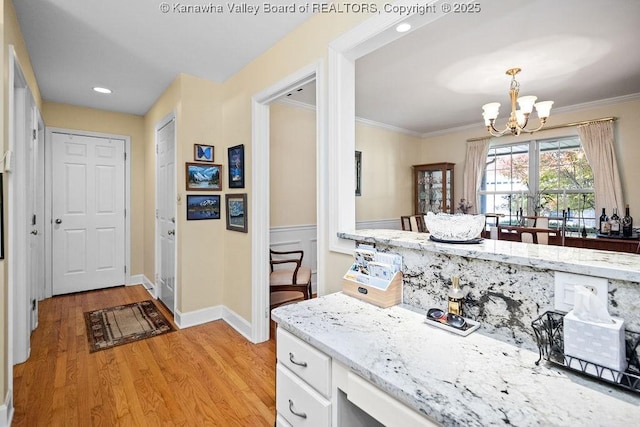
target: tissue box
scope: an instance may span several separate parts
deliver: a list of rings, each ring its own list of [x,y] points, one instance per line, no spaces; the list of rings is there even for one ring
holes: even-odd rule
[[[574,359],[567,361],[569,367],[612,381],[619,382],[621,377],[617,372],[624,372],[627,367],[624,320],[612,317],[615,323],[605,324],[581,320],[575,316],[572,310],[564,316],[564,355],[571,356],[611,369],[603,369],[599,376],[595,365],[582,363],[587,366],[581,366],[581,362]]]

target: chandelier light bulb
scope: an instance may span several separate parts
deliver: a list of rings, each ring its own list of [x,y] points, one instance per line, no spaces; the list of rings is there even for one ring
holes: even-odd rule
[[[543,101],[535,104],[536,112],[537,110],[538,117],[546,119],[550,116],[550,111],[554,102],[555,101]]]

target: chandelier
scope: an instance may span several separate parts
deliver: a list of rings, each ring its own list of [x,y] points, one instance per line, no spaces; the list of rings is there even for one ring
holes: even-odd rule
[[[549,116],[553,101],[536,102],[537,96],[524,96],[518,97],[520,84],[516,81],[515,76],[522,70],[519,68],[513,68],[506,71],[506,74],[512,76],[509,92],[511,103],[511,113],[508,121],[504,129],[500,130],[496,129],[495,124],[499,111],[500,103],[494,102],[483,105],[483,116],[488,132],[495,137],[499,137],[504,135],[509,132],[513,135],[518,135],[523,132],[528,133],[532,133],[539,130],[545,125],[546,121]],[[528,124],[529,117],[535,105],[540,122],[539,126],[534,129],[525,129]],[[516,100],[520,108],[516,111]]]

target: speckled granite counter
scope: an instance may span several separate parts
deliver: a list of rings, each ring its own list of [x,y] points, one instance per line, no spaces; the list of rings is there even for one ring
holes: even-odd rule
[[[535,349],[535,339],[529,324],[542,313],[554,308],[555,271],[608,278],[609,313],[614,316],[623,318],[627,329],[640,332],[640,255],[566,247],[541,245],[495,240],[485,240],[479,244],[448,244],[429,241],[429,234],[405,231],[376,229],[337,234],[342,238],[375,243],[377,250],[403,255],[403,303],[424,310],[434,307],[446,308],[446,297],[453,275],[459,276],[461,286],[465,286],[469,292],[465,302],[465,316],[484,324],[483,329],[506,341]]]
[[[484,239],[481,244],[455,244],[437,243],[429,240],[430,234],[393,230],[376,229],[374,230],[360,230],[350,233],[338,233],[338,237],[346,239],[379,243],[411,249],[415,249],[448,255],[452,255],[506,263],[550,270],[581,274],[606,278],[640,282],[640,255],[560,246],[531,244],[499,240]]]
[[[340,293],[277,308],[272,311],[272,318],[283,328],[340,362],[390,395],[447,426],[477,426],[500,425],[533,426],[629,426],[640,420],[640,400],[639,396],[542,363],[535,367],[538,353],[474,332],[466,338],[426,325],[423,314],[401,306],[382,309]]]

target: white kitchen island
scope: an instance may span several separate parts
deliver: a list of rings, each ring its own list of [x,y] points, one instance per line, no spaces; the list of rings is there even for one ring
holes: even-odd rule
[[[544,361],[537,367],[538,352],[481,333],[483,327],[465,338],[426,324],[424,314],[406,305],[383,309],[341,293],[326,296],[278,308],[271,313],[279,328],[288,332],[298,340],[314,349],[325,364],[343,367],[352,375],[370,385],[394,402],[399,402],[420,415],[426,424],[431,420],[446,426],[477,426],[500,425],[531,426],[633,426],[640,418],[640,394],[619,389],[549,365]],[[277,396],[280,425],[350,425],[340,421],[341,396],[350,397],[341,388],[345,382],[336,377],[336,369],[312,369],[329,376],[321,388],[328,390],[323,396],[312,389],[324,403],[323,409],[333,422],[322,424],[297,416],[293,412],[307,415],[302,392],[294,393],[287,399]],[[278,350],[279,371],[289,372],[289,359],[301,364],[306,363],[295,349],[284,353]],[[398,410],[398,416],[383,421],[388,425],[408,425],[402,411]],[[384,399],[365,411],[388,415]],[[306,368],[295,366],[303,376]]]

